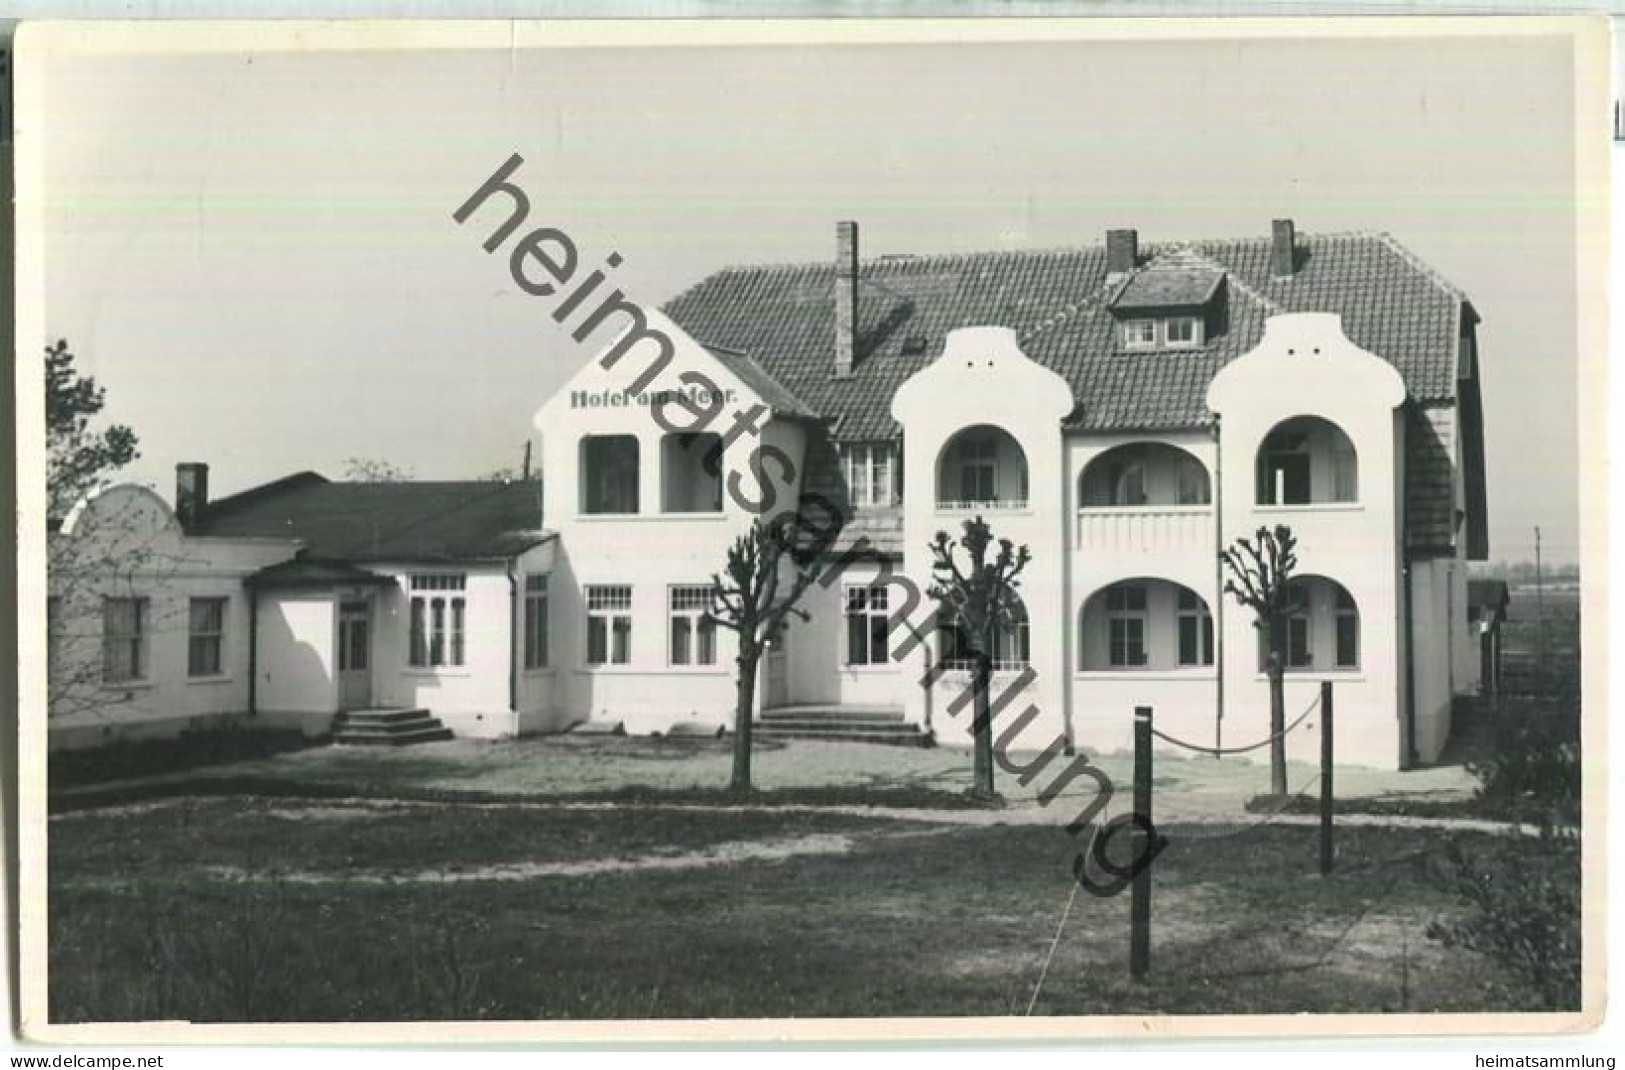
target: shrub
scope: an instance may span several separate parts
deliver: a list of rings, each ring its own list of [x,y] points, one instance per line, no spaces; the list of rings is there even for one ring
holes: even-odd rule
[[[1520,820],[1553,821],[1572,826],[1579,822],[1581,777],[1579,703],[1512,702],[1491,707],[1489,729],[1484,756],[1466,763],[1467,770],[1479,779],[1478,797],[1492,810]]]
[[[1579,833],[1546,827],[1538,837],[1508,833],[1492,846],[1472,852],[1456,846],[1445,857],[1433,859],[1432,873],[1438,884],[1470,901],[1474,909],[1465,919],[1431,924],[1427,935],[1449,946],[1473,950],[1492,958],[1520,983],[1516,986],[1539,1002],[1538,1010],[1576,1010],[1581,998],[1581,877]]]

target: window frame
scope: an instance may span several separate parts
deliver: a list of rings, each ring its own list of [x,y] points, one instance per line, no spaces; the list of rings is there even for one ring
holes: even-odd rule
[[[522,666],[527,671],[540,671],[550,668],[549,574],[528,574],[525,578],[523,601]]]
[[[1158,321],[1154,318],[1138,317],[1123,320],[1121,337],[1125,349],[1138,350],[1156,349],[1159,344],[1160,333]],[[1137,328],[1144,328],[1145,337],[1136,337]]]
[[[842,667],[848,669],[870,669],[887,667],[892,664],[890,638],[891,612],[888,584],[850,583],[843,586],[843,652]],[[861,633],[862,660],[855,656]]]
[[[433,572],[409,574],[408,655],[407,669],[417,671],[460,670],[466,668],[466,573]]]
[[[1160,326],[1164,348],[1177,349],[1200,348],[1204,343],[1204,325],[1201,317],[1193,315],[1169,316],[1161,321]],[[1175,339],[1174,328],[1176,324],[1189,327],[1190,338]]]
[[[1214,663],[1214,629],[1211,611],[1202,598],[1188,588],[1180,587],[1176,595],[1175,611],[1176,621],[1175,652],[1175,665],[1180,668],[1211,668]],[[1188,625],[1191,630],[1191,636],[1195,657],[1193,661],[1186,658],[1186,631]]]
[[[681,669],[712,669],[718,665],[717,624],[709,615],[714,601],[714,587],[708,584],[675,584],[668,587],[667,612],[667,658],[669,667]],[[678,625],[680,621],[686,626],[682,658],[678,657]],[[708,643],[709,658],[701,657]]]
[[[629,584],[590,584],[583,587],[583,604],[586,615],[586,641],[583,647],[583,665],[591,669],[617,668],[631,665],[634,634],[632,611],[633,586]],[[602,650],[602,660],[594,660],[595,632],[600,632],[597,644]],[[593,604],[596,596],[600,604]]]
[[[150,598],[142,595],[126,596],[104,596],[102,602],[102,659],[101,682],[105,685],[115,687],[150,682]],[[109,611],[115,604],[133,607],[133,630],[111,632]],[[109,672],[114,643],[129,643],[124,653],[129,655],[130,670],[127,675],[113,675]]]
[[[897,480],[896,475],[898,450],[893,442],[852,443],[842,447],[843,474],[847,484],[849,503],[856,508],[887,507],[898,504]]]
[[[1107,589],[1105,607],[1107,664],[1113,671],[1145,669],[1149,664],[1148,634],[1149,598],[1147,585],[1140,583],[1118,582]],[[1138,659],[1129,658],[1137,645]]]
[[[579,485],[577,506],[579,515],[617,517],[642,515],[643,444],[638,435],[625,433],[585,434],[579,439],[577,476]],[[604,500],[616,497],[603,486],[604,478],[618,473],[611,471],[600,472],[596,463],[589,463],[589,454],[600,444],[607,445],[619,442],[630,442],[631,448],[630,508],[593,507],[595,500],[602,506]],[[624,470],[617,475],[624,477]]]
[[[191,680],[206,679],[218,679],[226,676],[226,623],[230,599],[225,596],[195,596],[188,599],[187,678]],[[215,626],[213,630],[199,630],[197,611],[199,607],[213,607],[216,612]],[[207,651],[212,641],[213,669],[199,669],[198,653],[200,649]]]

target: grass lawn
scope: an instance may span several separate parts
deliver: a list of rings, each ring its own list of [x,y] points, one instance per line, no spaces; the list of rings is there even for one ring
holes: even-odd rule
[[[1073,887],[1070,868],[1078,846],[1057,825],[983,825],[777,810],[718,812],[657,805],[589,808],[212,797],[168,800],[57,815],[50,822],[50,988],[52,1020],[375,1020],[1023,1014]],[[1162,828],[1172,844],[1156,862],[1152,978],[1142,985],[1127,979],[1128,894],[1102,900],[1078,893],[1034,1009],[1039,1014],[1492,1010],[1527,1006],[1491,961],[1428,940],[1426,925],[1463,909],[1422,874],[1427,853],[1475,841],[1475,833],[1365,827],[1340,830],[1339,872],[1318,878],[1312,829],[1274,825],[1190,833],[1175,822]],[[931,751],[909,756],[925,783],[956,783],[960,756]],[[764,780],[784,786],[815,775],[765,755]],[[692,760],[682,783],[707,782],[717,755]],[[383,756],[385,768],[436,760],[424,749]],[[569,746],[490,748],[553,755],[569,768]]]
[[[190,771],[183,788],[167,790],[406,797],[661,798],[710,796],[727,786],[731,761],[731,740],[576,737],[565,735],[496,742],[459,740],[395,749],[322,746]],[[758,742],[752,765],[765,801],[960,806],[970,785],[971,759],[967,749],[954,747],[919,749],[820,741]],[[1155,769],[1158,819],[1240,815],[1248,799],[1269,789],[1268,765],[1240,759],[1181,758],[1158,754]],[[1335,772],[1339,800],[1359,800],[1375,809],[1461,810],[1469,807],[1476,783],[1459,765],[1396,773],[1347,766]],[[1010,773],[998,773],[998,786],[1008,806],[1029,806],[1065,765],[1059,760],[1025,788]],[[1125,794],[1132,782],[1132,759],[1124,755],[1097,755],[1090,759]],[[1054,802],[1053,810],[1079,812],[1096,796],[1095,783],[1080,777]],[[1289,762],[1288,785],[1314,791],[1318,768],[1308,762]]]

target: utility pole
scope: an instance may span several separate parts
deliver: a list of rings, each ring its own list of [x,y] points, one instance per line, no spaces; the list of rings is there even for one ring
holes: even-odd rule
[[[1541,531],[1539,526],[1535,526],[1535,573],[1537,604],[1538,665],[1544,670],[1547,658],[1547,643],[1546,620],[1544,612]]]
[[[531,474],[532,444],[528,439],[524,445],[522,469],[522,479],[529,481]]]

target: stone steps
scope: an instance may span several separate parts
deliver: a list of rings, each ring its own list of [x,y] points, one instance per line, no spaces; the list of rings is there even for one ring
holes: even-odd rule
[[[453,733],[427,710],[420,709],[376,709],[347,711],[339,714],[334,723],[333,743],[347,745],[398,746],[453,739]]]
[[[918,725],[905,720],[901,708],[873,706],[791,706],[763,711],[754,731],[757,736],[768,739],[793,739],[872,743],[899,746],[928,747],[934,744],[933,738],[922,731]]]

